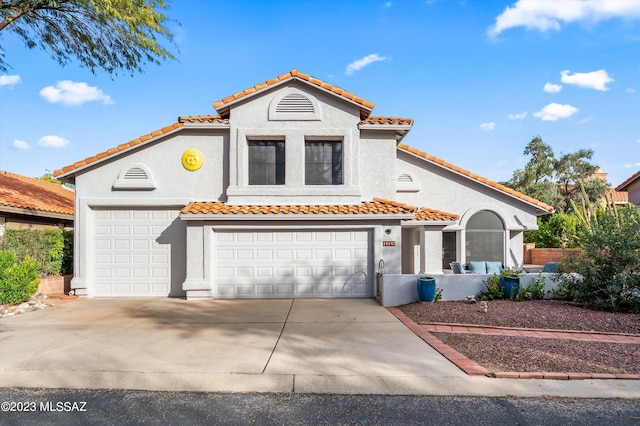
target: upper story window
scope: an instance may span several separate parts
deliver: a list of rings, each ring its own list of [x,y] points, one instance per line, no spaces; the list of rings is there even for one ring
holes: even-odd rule
[[[343,141],[305,141],[305,185],[343,185]]]
[[[285,185],[285,141],[255,141],[248,141],[249,167],[249,185]]]

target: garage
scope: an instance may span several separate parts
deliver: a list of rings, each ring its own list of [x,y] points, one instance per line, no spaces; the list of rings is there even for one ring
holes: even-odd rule
[[[94,235],[93,244],[95,280],[94,296],[167,296],[176,294],[175,287],[182,283],[175,283],[178,274],[184,276],[184,266],[172,272],[172,252],[181,248],[184,252],[184,227],[177,218],[179,210],[167,209],[94,209]]]
[[[215,230],[214,245],[215,296],[222,298],[277,298],[284,297],[305,298],[373,297],[371,230],[351,229],[342,230]]]

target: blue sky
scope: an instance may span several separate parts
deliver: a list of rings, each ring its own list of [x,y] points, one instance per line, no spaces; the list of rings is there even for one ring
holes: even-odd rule
[[[295,68],[375,103],[373,115],[412,117],[416,123],[403,142],[495,181],[507,180],[528,161],[522,153],[527,143],[537,134],[559,154],[589,147],[595,151],[593,162],[603,168],[614,187],[640,169],[640,0],[594,1],[469,1],[421,0],[362,1],[182,0],[173,2],[168,14],[174,21],[169,25],[176,38],[172,49],[178,60],[147,66],[143,74],[113,77],[99,71],[96,75],[74,63],[61,66],[42,51],[26,48],[17,38],[3,30],[0,41],[11,69],[0,75],[0,169],[37,177],[173,123],[181,115],[216,114],[211,103]]]

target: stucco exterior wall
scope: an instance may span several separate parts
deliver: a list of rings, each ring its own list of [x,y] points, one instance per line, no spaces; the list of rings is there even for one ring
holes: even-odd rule
[[[634,182],[627,187],[629,201],[637,206],[640,206],[640,179],[639,179]]]

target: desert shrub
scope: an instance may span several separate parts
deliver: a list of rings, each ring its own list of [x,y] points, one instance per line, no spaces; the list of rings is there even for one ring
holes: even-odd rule
[[[478,295],[478,299],[487,301],[490,300],[503,299],[504,295],[504,289],[500,285],[500,277],[495,273],[489,277],[485,280],[482,280],[487,290],[481,291]]]
[[[38,273],[39,267],[38,262],[28,256],[21,262],[17,264],[15,252],[1,250],[0,253],[0,303],[5,304],[15,304],[23,302],[29,299],[37,290],[40,281],[40,277]]]
[[[599,209],[583,205],[579,211],[586,228],[583,244],[583,255],[566,258],[559,268],[557,276],[560,288],[553,294],[560,298],[589,304],[601,309],[613,311],[640,313],[640,214],[634,207]]]
[[[528,287],[521,286],[519,291],[515,298],[516,301],[529,300],[539,300],[544,298],[545,294],[544,287],[545,289],[546,279],[540,272],[537,277],[533,279]]]
[[[59,229],[35,230],[28,229],[22,230],[12,230],[7,230],[0,241],[0,249],[14,251],[17,257],[17,261],[20,262],[28,257],[35,260],[39,265],[39,271],[41,275],[48,275],[59,274],[61,270],[63,261],[64,242],[63,231]]]

